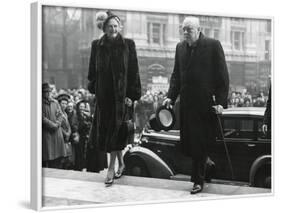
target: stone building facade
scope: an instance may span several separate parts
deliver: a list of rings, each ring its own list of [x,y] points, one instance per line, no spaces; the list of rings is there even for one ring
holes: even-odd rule
[[[266,90],[268,86],[268,77],[271,71],[271,48],[272,44],[271,27],[271,19],[265,19],[236,18],[199,15],[200,23],[203,33],[207,36],[220,40],[224,49],[229,71],[232,90],[239,90],[245,88],[253,91]],[[46,8],[45,19],[43,26],[43,78],[55,84],[59,88],[70,88],[85,87],[87,83],[88,64],[90,53],[90,46],[92,40],[101,36],[102,32],[98,30],[95,21],[96,13],[100,10],[92,9],[77,9],[71,12],[59,10],[56,10],[58,22],[52,24],[49,18],[54,16],[53,8]],[[122,33],[125,37],[132,38],[136,44],[140,70],[143,92],[149,89],[156,91],[163,90],[167,90],[168,86],[169,78],[173,69],[176,44],[182,39],[181,24],[186,14],[157,13],[149,12],[127,11],[112,11],[121,17],[123,26]],[[66,31],[64,39],[62,31]],[[49,31],[54,27],[58,30]]]

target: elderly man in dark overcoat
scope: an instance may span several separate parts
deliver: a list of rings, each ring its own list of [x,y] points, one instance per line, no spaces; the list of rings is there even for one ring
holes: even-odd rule
[[[183,22],[182,26],[184,38],[182,42],[178,43],[176,49],[174,69],[170,81],[170,86],[167,98],[162,103],[168,107],[172,104],[173,105],[178,95],[180,95],[180,133],[182,149],[183,153],[192,158],[192,171],[191,180],[194,184],[191,193],[194,194],[202,191],[203,187],[205,172],[206,161],[208,154],[208,147],[215,138],[215,132],[214,128],[217,121],[215,113],[221,113],[223,109],[227,107],[227,98],[229,87],[229,78],[223,49],[219,41],[206,37],[200,32],[199,19],[196,17],[186,17]]]

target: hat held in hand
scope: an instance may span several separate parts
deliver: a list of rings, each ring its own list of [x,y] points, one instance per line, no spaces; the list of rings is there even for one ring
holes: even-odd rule
[[[150,117],[149,123],[152,129],[156,131],[162,131],[160,130],[168,131],[172,129],[175,124],[175,119],[176,121],[175,114],[172,108],[168,108],[165,106],[161,106],[159,107],[158,107],[155,114]]]

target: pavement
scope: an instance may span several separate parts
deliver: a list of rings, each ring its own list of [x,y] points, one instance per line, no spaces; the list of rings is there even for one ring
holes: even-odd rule
[[[204,198],[211,198],[209,199],[222,198],[238,195],[271,195],[271,190],[269,189],[257,188],[245,186],[237,186],[211,183],[206,184],[202,192],[191,196],[190,191],[193,185],[191,182],[174,180],[161,179],[126,176],[114,181],[113,185],[109,187],[105,186],[104,182],[106,171],[99,173],[82,172],[69,170],[64,170],[44,168],[43,173],[42,203],[43,207],[58,207],[67,206],[90,205],[100,206],[116,204],[117,205],[121,205],[147,203],[152,203],[178,201],[196,200]]]

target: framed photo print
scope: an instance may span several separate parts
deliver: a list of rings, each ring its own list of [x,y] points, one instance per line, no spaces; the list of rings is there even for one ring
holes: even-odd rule
[[[33,209],[44,210],[156,203],[248,197],[253,196],[272,196],[274,189],[273,145],[271,120],[272,114],[271,95],[273,67],[273,17],[230,16],[223,14],[210,14],[186,11],[159,11],[91,5],[51,3],[41,1],[31,4],[32,114],[32,151],[31,164],[32,172],[31,201]]]

